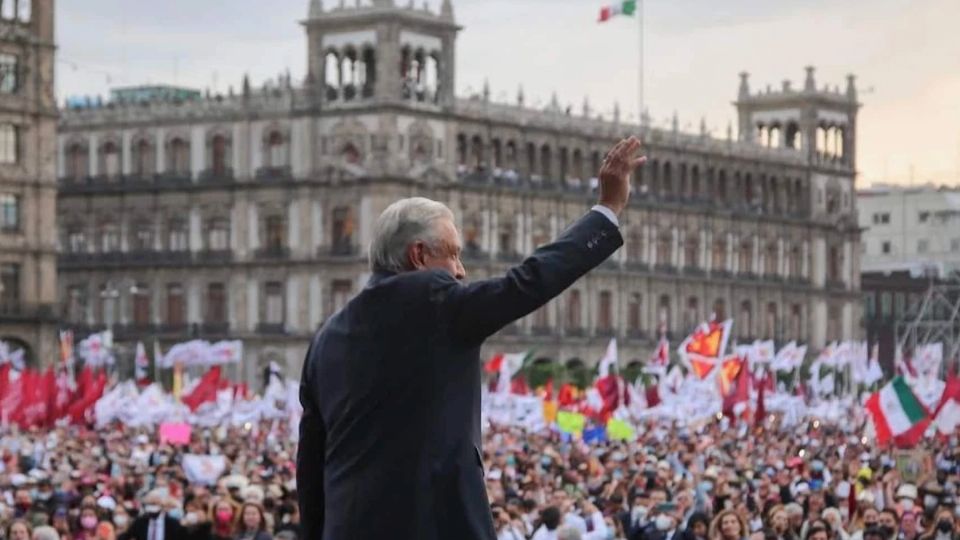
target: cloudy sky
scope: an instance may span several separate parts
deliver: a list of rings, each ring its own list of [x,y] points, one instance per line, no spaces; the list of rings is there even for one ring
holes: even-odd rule
[[[749,71],[753,88],[778,87],[786,77],[801,86],[806,64],[817,66],[817,84],[844,85],[847,72],[856,74],[864,106],[859,117],[858,158],[861,186],[883,180],[902,183],[930,181],[960,185],[960,45],[955,26],[960,17],[960,0],[644,0],[646,37],[646,104],[655,122],[663,124],[677,110],[682,128],[697,130],[703,117],[714,134],[722,136],[733,117],[739,71]],[[306,47],[299,21],[306,15],[308,0],[63,0],[57,3],[58,96],[106,94],[111,86],[150,83],[170,83],[226,91],[231,85],[237,88],[245,72],[255,83],[289,70],[296,79],[305,73]],[[628,117],[637,110],[638,21],[624,18],[597,25],[598,8],[608,0],[454,0],[456,18],[464,27],[457,44],[457,92],[478,91],[487,79],[495,99],[513,100],[522,84],[528,103],[547,103],[554,91],[561,102],[579,107],[586,96],[595,110],[610,112],[617,101]],[[427,0],[435,10],[441,0]],[[340,0],[324,0],[328,8]]]

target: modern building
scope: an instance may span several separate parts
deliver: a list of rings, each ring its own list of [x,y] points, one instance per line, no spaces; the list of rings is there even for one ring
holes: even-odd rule
[[[0,3],[0,339],[14,349],[24,349],[27,361],[55,357],[57,349],[57,293],[56,152],[57,106],[54,94],[54,0],[6,0]]]
[[[960,269],[960,188],[928,185],[920,186],[891,186],[881,185],[858,191],[859,222],[864,231],[862,237],[862,258],[864,271],[886,271],[911,270],[945,276]]]
[[[605,150],[621,136],[641,134],[650,160],[635,176],[634,196],[620,223],[627,245],[609,261],[544,308],[498,333],[483,353],[534,349],[541,362],[595,363],[611,337],[618,337],[622,362],[646,359],[662,321],[675,340],[711,314],[734,318],[737,339],[799,340],[817,347],[829,340],[855,338],[860,332],[859,232],[854,194],[857,97],[852,75],[843,91],[816,87],[812,67],[801,87],[754,93],[743,73],[737,96],[739,136],[720,137],[624,123],[617,113],[605,119],[585,105],[577,112],[554,103],[535,109],[519,95],[514,103],[493,102],[488,90],[469,98],[454,95],[458,26],[449,0],[435,12],[376,0],[369,6],[328,8],[313,0],[305,19],[308,71],[303,82],[284,77],[255,88],[247,79],[236,92],[187,100],[155,99],[142,103],[114,102],[62,111],[59,139],[60,288],[66,322],[81,333],[112,326],[119,344],[160,339],[162,346],[192,338],[245,340],[245,361],[234,374],[253,381],[270,360],[297,372],[311,334],[363,286],[369,275],[365,255],[375,217],[400,196],[421,195],[444,201],[453,209],[465,243],[464,259],[471,280],[500,274],[595,204],[595,176]]]

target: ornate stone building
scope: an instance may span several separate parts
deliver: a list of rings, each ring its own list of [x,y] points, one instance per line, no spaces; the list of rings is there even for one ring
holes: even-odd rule
[[[595,363],[612,335],[619,338],[622,362],[647,358],[661,320],[674,339],[711,314],[735,318],[735,337],[803,341],[815,346],[859,333],[858,231],[853,193],[857,99],[852,76],[845,92],[815,88],[812,68],[802,89],[752,93],[743,74],[737,103],[740,137],[723,139],[621,122],[618,114],[605,120],[585,106],[575,113],[554,103],[545,108],[491,102],[488,91],[465,99],[454,95],[457,26],[449,0],[436,13],[379,0],[368,6],[329,8],[314,0],[305,21],[309,73],[301,84],[284,77],[254,89],[246,80],[237,92],[189,99],[151,99],[148,88],[129,93],[137,98],[63,111],[59,141],[61,285],[66,319],[81,330],[113,325],[120,343],[158,337],[164,345],[194,337],[244,339],[246,361],[237,374],[250,380],[272,359],[297,372],[311,334],[365,284],[368,274],[365,255],[375,217],[394,199],[417,194],[441,200],[453,207],[463,235],[465,264],[472,279],[500,274],[595,203],[595,178],[604,151],[620,136],[642,134],[650,160],[635,176],[634,198],[621,220],[626,246],[611,260],[546,307],[498,334],[485,351],[537,348],[537,356],[548,361]]]
[[[27,361],[57,356],[56,318],[57,264],[56,241],[56,172],[55,168],[57,113],[54,91],[54,0],[1,0],[0,5],[0,338],[14,349],[23,348]]]

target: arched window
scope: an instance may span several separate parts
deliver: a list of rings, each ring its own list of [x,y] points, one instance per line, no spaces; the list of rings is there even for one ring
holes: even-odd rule
[[[553,181],[552,158],[552,153],[549,145],[544,144],[541,148],[540,153],[540,173],[543,178],[548,181]]]
[[[802,248],[799,244],[795,244],[791,250],[790,255],[790,260],[789,273],[791,278],[802,278],[802,265],[803,261],[802,254]]]
[[[168,172],[176,176],[183,177],[189,177],[191,173],[190,152],[190,144],[182,138],[175,137],[168,143],[167,158],[168,163],[167,168]]]
[[[714,238],[713,245],[711,267],[713,271],[724,272],[728,270],[727,261],[727,248],[726,235],[723,233],[717,233]]]
[[[769,241],[766,246],[764,261],[764,273],[768,276],[775,276],[779,275],[779,252],[777,242],[773,241]]]
[[[133,175],[142,178],[150,177],[155,173],[156,165],[156,159],[151,142],[146,139],[140,139],[135,142],[133,146]]]
[[[662,194],[669,197],[673,195],[674,191],[671,167],[671,162],[666,162],[663,166],[663,173],[662,177],[661,190]]]
[[[713,307],[713,311],[712,315],[715,320],[720,321],[724,321],[727,316],[725,305],[725,299],[719,298],[714,301]]]
[[[684,327],[682,330],[685,332],[691,331],[699,322],[699,301],[697,297],[692,296],[687,299],[687,304],[684,313]]]
[[[689,268],[698,268],[700,265],[700,244],[699,231],[695,230],[690,230],[685,234],[684,249],[684,265]]]
[[[229,166],[229,151],[230,143],[226,136],[219,134],[215,134],[210,141],[210,172],[214,178],[221,178],[229,176],[230,167]]]
[[[80,181],[86,178],[89,174],[88,149],[80,143],[73,143],[66,149],[66,160],[65,167],[66,177],[73,181]]]
[[[737,325],[739,329],[739,336],[741,339],[752,338],[752,322],[753,324],[752,315],[752,303],[748,300],[741,302],[740,313],[737,321]]]
[[[718,174],[717,183],[716,188],[715,195],[718,201],[722,203],[726,202],[728,186],[727,185],[727,180],[726,171],[721,169]]]
[[[288,147],[286,139],[280,131],[271,131],[268,135],[265,142],[265,162],[267,167],[276,168],[285,167],[289,164],[288,157]]]
[[[772,339],[779,340],[778,323],[778,308],[776,302],[769,302],[767,305],[764,324],[764,339]]]
[[[470,152],[470,160],[468,165],[476,170],[480,170],[485,165],[484,146],[483,141],[480,136],[475,136],[471,139]]]
[[[566,313],[566,326],[568,330],[579,331],[582,329],[581,314],[581,299],[579,290],[573,289],[568,293],[568,297]]]
[[[741,243],[739,253],[739,273],[744,274],[750,274],[754,272],[753,263],[753,241],[749,238],[744,238]]]
[[[113,141],[107,141],[101,146],[100,155],[100,174],[107,179],[112,180],[119,178],[121,173],[120,160],[120,155],[119,146]]]
[[[671,299],[669,295],[661,295],[657,305],[657,316],[658,322],[662,327],[666,333],[670,333],[672,329],[672,312]]]
[[[791,339],[802,340],[804,327],[803,322],[803,312],[801,304],[794,304],[791,306],[790,317],[790,334]]]
[[[657,254],[656,265],[661,266],[673,266],[672,249],[672,235],[670,229],[664,229],[659,235],[657,241]]]

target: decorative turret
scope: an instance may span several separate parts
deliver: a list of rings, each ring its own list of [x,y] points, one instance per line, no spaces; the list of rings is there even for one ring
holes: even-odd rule
[[[742,99],[750,96],[748,77],[749,79],[749,72],[742,72],[739,74],[740,78],[740,83],[738,95]]]
[[[815,75],[814,77],[815,68],[812,66],[808,66],[804,69],[806,70],[806,75],[804,87],[804,90],[808,92],[815,92],[816,90]]]
[[[841,93],[836,86],[824,85],[823,90],[818,90],[814,66],[806,66],[802,92],[794,91],[789,80],[784,80],[779,91],[768,90],[764,93],[750,95],[745,74],[741,74],[737,103],[739,121],[739,136],[741,140],[768,147],[789,149],[804,152],[811,161],[817,163],[830,163],[851,169],[855,168],[855,136],[856,116],[859,105],[856,100],[855,78],[848,75],[846,93]]]
[[[313,18],[320,17],[323,13],[323,4],[322,0],[311,0],[308,13],[308,18]]]

